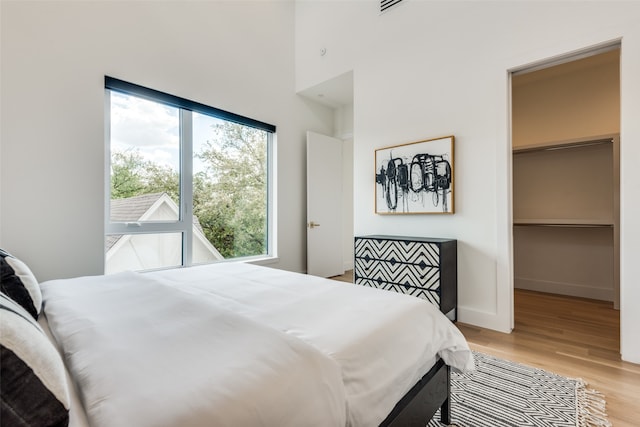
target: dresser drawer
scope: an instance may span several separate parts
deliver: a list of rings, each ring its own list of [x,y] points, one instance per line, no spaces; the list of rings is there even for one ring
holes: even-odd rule
[[[435,266],[439,265],[440,248],[438,244],[416,241],[392,240],[386,240],[362,238],[356,238],[356,247],[355,254],[356,258],[383,260],[392,263],[404,263],[420,265],[428,265]]]
[[[450,239],[413,238],[401,236],[386,236],[376,235],[355,237],[354,282],[357,284],[406,294],[425,299],[437,306],[440,310],[454,318],[457,299],[457,241]]]

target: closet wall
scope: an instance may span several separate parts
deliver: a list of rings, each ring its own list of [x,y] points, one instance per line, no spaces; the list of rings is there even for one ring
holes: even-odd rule
[[[513,161],[514,280],[516,288],[535,290],[612,301],[617,307],[619,295],[619,139],[620,108],[619,49],[530,73],[514,76],[512,89]]]

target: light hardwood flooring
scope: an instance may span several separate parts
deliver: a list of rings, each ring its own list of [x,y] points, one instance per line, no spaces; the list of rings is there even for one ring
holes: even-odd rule
[[[640,365],[621,361],[619,353],[620,341],[619,311],[614,310],[611,303],[593,300],[520,290],[516,290],[514,296],[515,328],[510,335],[460,323],[456,323],[473,350],[543,369],[568,377],[581,378],[592,388],[602,393],[607,401],[607,412],[612,425],[618,427],[640,427]],[[352,271],[332,279],[352,282]]]

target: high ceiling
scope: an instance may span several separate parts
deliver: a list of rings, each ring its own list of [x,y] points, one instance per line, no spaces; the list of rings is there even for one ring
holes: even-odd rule
[[[353,103],[353,72],[347,72],[313,87],[300,92],[299,94],[324,105],[334,108],[338,108],[345,105],[349,105]]]

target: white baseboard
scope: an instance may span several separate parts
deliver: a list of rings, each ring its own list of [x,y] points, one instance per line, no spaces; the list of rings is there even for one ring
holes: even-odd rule
[[[611,288],[601,288],[579,284],[536,280],[537,279],[520,278],[516,277],[514,280],[514,288],[528,290],[572,296],[607,301],[613,301],[614,297],[614,290]]]

